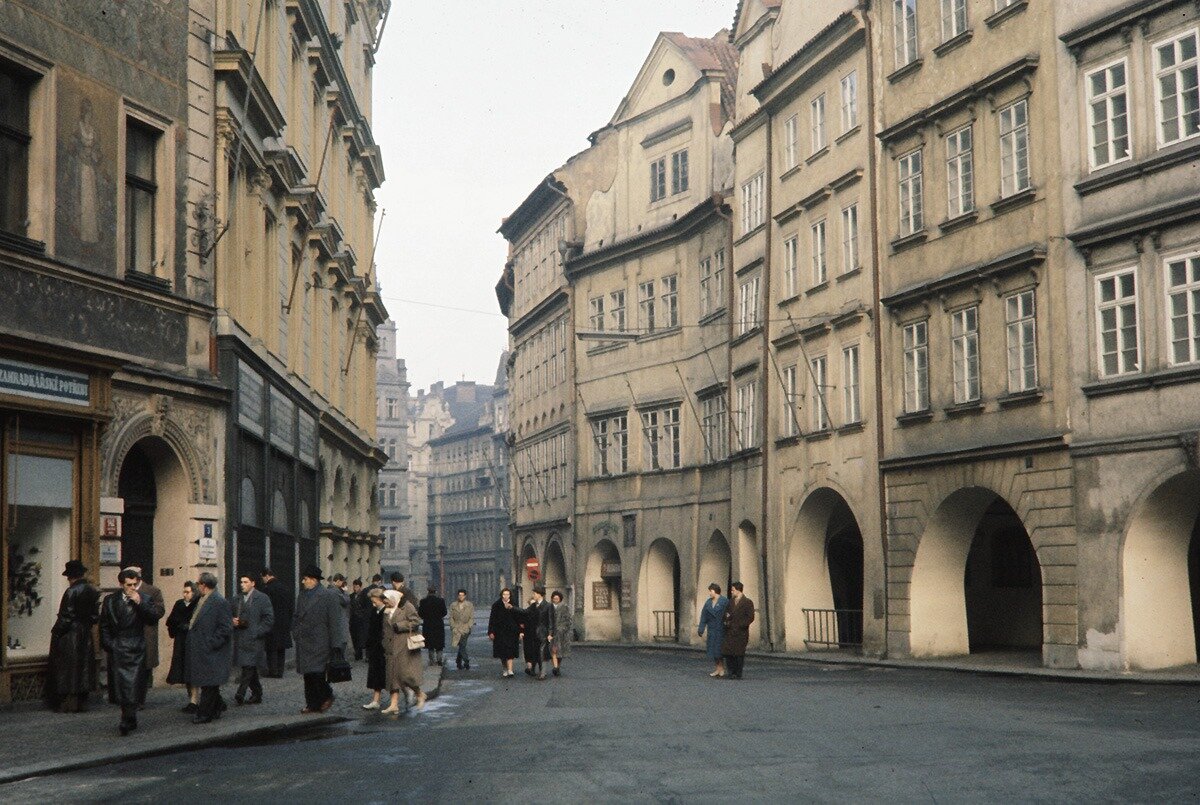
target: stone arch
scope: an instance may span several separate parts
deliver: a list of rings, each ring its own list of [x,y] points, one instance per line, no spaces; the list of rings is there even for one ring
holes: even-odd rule
[[[638,627],[639,639],[666,642],[676,642],[679,632],[678,625],[681,601],[681,580],[679,551],[672,541],[666,538],[655,539],[648,547],[640,564],[638,584]]]
[[[759,543],[756,526],[748,520],[743,520],[737,527],[737,553],[734,564],[733,580],[743,582],[745,595],[751,599],[758,609],[766,606],[761,596],[761,560]],[[752,640],[756,631],[752,628]]]
[[[566,601],[571,604],[570,583],[566,568],[565,554],[561,539],[558,534],[552,534],[547,542],[543,567],[543,579],[549,595],[556,590],[562,592]]]
[[[696,609],[697,617],[709,595],[708,586],[713,583],[719,584],[723,595],[729,595],[729,586],[732,581],[732,556],[728,540],[720,530],[714,530],[702,552],[698,570],[696,590]]]
[[[188,502],[195,504],[212,503],[207,474],[208,467],[184,429],[167,415],[143,412],[134,416],[114,435],[103,461],[104,465],[102,474],[105,496],[116,497],[120,469],[133,446],[146,437],[156,437],[171,448],[180,462],[186,477],[188,492]]]
[[[595,543],[588,554],[584,578],[584,633],[587,640],[619,640],[622,635],[621,586],[623,568],[621,556],[618,548],[611,540],[604,538]]]

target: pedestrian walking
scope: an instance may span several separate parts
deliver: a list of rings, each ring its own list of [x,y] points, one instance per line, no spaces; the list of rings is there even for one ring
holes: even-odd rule
[[[274,620],[273,608],[270,599],[263,593],[257,590],[254,578],[249,573],[239,576],[240,595],[235,603],[232,624],[234,631],[234,665],[240,669],[239,683],[234,698],[237,704],[260,704],[263,700],[263,690],[260,678],[260,671],[265,671],[267,662],[266,640],[272,631]],[[247,689],[251,697],[246,698]]]
[[[189,624],[185,654],[186,669],[185,679],[188,684],[201,689],[197,710],[192,720],[194,724],[206,724],[219,717],[228,708],[220,693],[220,686],[229,680],[233,657],[232,624],[233,615],[230,603],[217,590],[218,578],[208,571],[198,576],[199,597]]]
[[[402,595],[406,593],[403,574],[396,572],[390,573],[390,584],[392,590],[402,593]]]
[[[356,578],[352,583],[350,610],[350,633],[356,662],[364,658],[366,629],[371,605],[367,596],[367,591],[363,589],[363,582],[361,578]]]
[[[200,595],[196,583],[190,580],[183,583],[182,597],[176,601],[166,620],[167,633],[173,640],[173,651],[167,677],[167,684],[184,684],[188,695],[188,704],[183,707],[181,712],[193,714],[197,711],[200,691],[198,687],[186,684],[186,640],[191,618]]]
[[[514,676],[513,661],[519,654],[520,628],[511,600],[511,589],[503,588],[499,598],[492,605],[487,629],[489,638],[493,645],[493,657],[500,660],[503,669],[502,678],[510,678]]]
[[[391,697],[389,705],[382,713],[389,714],[399,714],[399,696],[404,695],[407,706],[407,691],[412,691],[414,698],[414,705],[418,710],[424,707],[426,695],[421,688],[422,678],[421,649],[420,643],[413,649],[409,638],[417,633],[422,621],[411,601],[393,589],[384,593],[389,605],[385,612],[382,632],[387,659],[386,667],[388,688]]]
[[[550,598],[554,611],[554,621],[553,639],[550,645],[554,676],[560,676],[562,671],[562,663],[569,652],[569,647],[573,638],[573,620],[569,606],[564,601],[563,594],[559,591],[555,591]]]
[[[744,593],[744,585],[740,582],[732,582],[730,589],[731,599],[724,616],[725,633],[721,645],[721,652],[724,658],[729,679],[742,679],[745,655],[749,639],[749,629],[755,618],[754,604]]]
[[[62,574],[70,584],[61,599],[57,618],[52,628],[47,681],[47,703],[64,713],[86,711],[88,696],[96,687],[97,681],[92,627],[97,621],[100,596],[98,589],[86,580],[87,568],[78,560],[69,560]]]
[[[349,630],[351,598],[346,588],[347,581],[345,576],[341,573],[337,573],[332,577],[330,588],[335,591],[338,597],[338,601]]]
[[[274,625],[266,643],[268,672],[264,675],[271,678],[282,678],[285,661],[286,650],[293,646],[291,635],[294,606],[296,591],[287,587],[268,568],[264,568],[260,575],[262,583],[259,589],[268,596],[271,602],[274,615]]]
[[[544,662],[550,659],[551,653],[550,646],[553,641],[555,628],[555,611],[552,605],[545,600],[545,587],[540,585],[533,588],[529,607],[524,610],[527,671],[529,675],[545,681]]]
[[[456,594],[456,600],[449,606],[449,617],[451,628],[451,643],[457,649],[456,660],[456,668],[470,670],[470,661],[468,645],[468,638],[473,627],[474,613],[474,607],[465,589],[459,589]]]
[[[364,643],[365,654],[368,666],[367,677],[367,688],[374,692],[371,701],[361,706],[366,710],[380,710],[382,691],[387,688],[387,678],[386,657],[383,642],[384,611],[387,606],[384,590],[378,587],[371,587],[367,593],[370,609],[367,618],[367,625]]]
[[[429,653],[429,666],[443,665],[443,653],[445,646],[445,630],[444,619],[448,612],[445,599],[437,595],[437,589],[433,586],[429,586],[426,596],[416,608],[422,620],[422,632],[425,638],[425,646]]]
[[[140,579],[137,571],[127,568],[117,575],[122,589],[106,597],[101,608],[100,623],[101,644],[108,655],[111,684],[110,696],[121,707],[120,734],[125,736],[138,727],[137,716],[138,705],[144,699],[142,689],[147,680],[145,672],[147,641],[147,627],[163,616],[163,607],[137,591]]]
[[[158,622],[146,626],[146,663],[143,673],[145,677],[144,683],[139,688],[141,697],[138,703],[140,708],[144,704],[147,691],[153,684],[153,671],[159,664]],[[165,599],[161,591],[144,578],[143,569],[137,565],[128,567],[139,575],[139,583],[137,589],[140,596],[148,598],[156,605],[157,609],[165,611]]]
[[[336,657],[343,657],[349,640],[347,619],[343,615],[338,595],[333,589],[320,586],[323,576],[318,566],[310,565],[303,570],[301,588],[297,598],[293,616],[292,635],[295,646],[296,670],[304,678],[305,706],[300,713],[309,714],[328,711],[335,699],[327,677],[328,664]]]
[[[722,644],[725,634],[724,620],[729,601],[722,593],[720,585],[714,582],[708,586],[709,595],[702,609],[698,629],[698,635],[706,638],[706,654],[716,664],[710,676],[719,678],[725,676],[725,668],[722,653]]]

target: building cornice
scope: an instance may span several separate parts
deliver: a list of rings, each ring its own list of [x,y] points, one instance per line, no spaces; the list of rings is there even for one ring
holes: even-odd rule
[[[937,277],[908,285],[882,298],[880,302],[894,314],[902,308],[944,295],[971,284],[983,282],[993,283],[1003,276],[1024,271],[1036,272],[1036,268],[1046,261],[1047,251],[1044,245],[1029,245],[982,262],[954,269]]]
[[[862,46],[865,42],[865,32],[853,9],[841,14],[757,84],[749,91],[765,106],[773,106],[784,100],[788,90],[810,83],[833,69],[846,54]]]
[[[1183,5],[1195,5],[1195,0],[1137,0],[1133,2],[1127,2],[1119,9],[1075,28],[1059,37],[1074,58],[1078,59],[1083,49],[1103,38],[1115,33],[1123,33],[1136,25],[1145,24],[1147,18]]]
[[[1126,214],[1103,220],[1067,234],[1067,238],[1073,242],[1076,247],[1085,252],[1092,247],[1152,232],[1158,228],[1200,219],[1200,193],[1188,197],[1142,208]]]
[[[569,296],[565,288],[559,287],[510,325],[509,332],[514,337],[518,337],[549,314],[558,312],[559,309],[567,304]]]

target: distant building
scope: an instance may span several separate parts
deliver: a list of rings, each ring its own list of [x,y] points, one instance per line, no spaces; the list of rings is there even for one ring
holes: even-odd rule
[[[377,430],[378,446],[387,456],[387,462],[380,472],[378,490],[382,570],[385,575],[395,571],[410,574],[409,552],[411,544],[411,531],[407,527],[410,516],[408,502],[409,441],[409,386],[405,361],[396,357],[396,325],[390,319],[379,328],[379,351],[377,357]],[[379,571],[372,567],[371,573]]]

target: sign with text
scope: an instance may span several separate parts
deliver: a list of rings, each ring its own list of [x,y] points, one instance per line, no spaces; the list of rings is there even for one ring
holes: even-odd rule
[[[122,519],[121,515],[115,514],[101,514],[101,537],[118,538],[122,536]]]
[[[9,394],[74,405],[86,406],[90,405],[89,378],[86,374],[50,368],[8,359],[0,359],[0,393]]]

